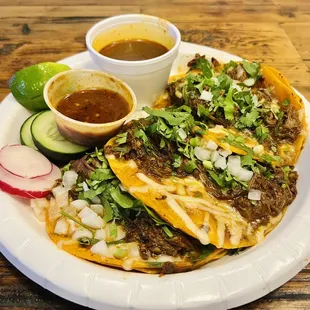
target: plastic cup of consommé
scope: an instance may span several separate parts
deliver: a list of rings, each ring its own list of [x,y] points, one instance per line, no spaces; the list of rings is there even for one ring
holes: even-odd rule
[[[52,77],[46,84],[43,91],[45,101],[54,114],[57,126],[61,134],[71,142],[77,144],[90,147],[97,146],[102,147],[104,142],[115,135],[123,124],[130,118],[135,111],[137,102],[136,97],[132,89],[125,83],[119,79],[102,71],[98,71],[82,69],[75,69],[62,72]]]
[[[152,16],[136,14],[131,15],[122,15],[108,18],[97,23],[87,32],[86,39],[86,44],[91,57],[95,64],[104,71],[110,73],[124,81],[132,88],[136,95],[137,99],[137,111],[141,110],[144,105],[150,106],[163,93],[167,83],[173,62],[177,56],[181,40],[181,35],[177,27],[165,20]],[[159,46],[165,48],[164,52],[160,54],[156,54],[156,49],[160,49]],[[133,52],[137,52],[139,57],[131,57]],[[119,54],[123,51],[124,55]]]

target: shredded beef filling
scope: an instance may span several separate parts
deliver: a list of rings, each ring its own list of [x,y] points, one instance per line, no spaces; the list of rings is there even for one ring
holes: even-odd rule
[[[142,258],[146,260],[151,257],[159,255],[167,255],[175,257],[178,256],[183,256],[187,253],[191,253],[192,256],[199,256],[200,252],[200,248],[199,241],[189,236],[187,236],[176,231],[173,232],[173,237],[169,238],[165,233],[160,226],[156,226],[153,220],[144,214],[140,214],[137,218],[133,219],[126,218],[125,222],[126,236],[127,242],[137,241],[139,245],[140,253]]]
[[[247,198],[247,192],[232,201],[232,204],[240,213],[244,217],[254,224],[266,224],[269,220],[269,216],[275,217],[286,207],[293,202],[297,194],[296,182],[298,177],[297,172],[293,171],[289,173],[288,180],[285,187],[283,187],[285,176],[281,169],[276,169],[274,180],[270,180],[261,175],[255,174],[249,184],[249,189],[261,190],[261,200],[253,202]]]
[[[232,204],[240,213],[245,218],[254,225],[259,224],[266,224],[269,220],[269,216],[276,216],[287,206],[292,203],[297,194],[296,183],[298,176],[296,172],[291,172],[287,181],[281,169],[275,170],[273,179],[269,179],[261,174],[255,174],[249,184],[249,188],[245,191],[240,184],[233,188],[224,190],[213,181],[200,163],[198,166],[193,172],[193,176],[204,184],[206,191],[215,197],[220,200],[229,200]],[[184,171],[183,166],[188,159],[183,159],[181,166],[175,170],[172,165],[173,161],[173,156],[176,152],[176,147],[172,143],[167,147],[160,149],[157,142],[151,139],[153,147],[152,152],[148,153],[142,141],[134,136],[133,131],[135,126],[134,122],[127,124],[124,128],[127,133],[127,143],[129,151],[123,155],[126,160],[133,159],[142,171],[158,180],[175,175],[182,177],[190,175]],[[262,192],[261,200],[253,204],[247,197],[249,189],[256,189]],[[120,156],[120,152],[115,152],[112,147],[106,147],[105,153],[112,153],[116,156]],[[286,183],[285,187],[281,186]]]

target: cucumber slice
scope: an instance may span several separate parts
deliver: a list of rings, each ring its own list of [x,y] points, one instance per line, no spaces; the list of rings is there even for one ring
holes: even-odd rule
[[[72,143],[62,136],[59,131],[52,111],[48,110],[43,112],[34,119],[31,126],[31,132],[34,143],[38,150],[42,153],[48,158],[55,163],[60,164],[64,164],[69,162],[70,160],[77,159],[83,156],[88,149],[89,151],[89,147],[82,146]]]
[[[31,126],[33,121],[41,112],[37,113],[36,113],[27,118],[20,128],[20,140],[21,144],[32,148],[36,150],[37,150],[37,148],[34,143],[31,132]]]

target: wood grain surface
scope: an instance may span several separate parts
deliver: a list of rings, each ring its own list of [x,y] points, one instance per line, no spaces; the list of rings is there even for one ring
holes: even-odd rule
[[[84,38],[87,31],[94,23],[109,16],[128,13],[141,13],[155,15],[170,20],[181,30],[184,41],[211,46],[249,59],[262,61],[277,68],[291,81],[292,84],[310,100],[310,0],[181,0],[30,0],[0,0],[0,102],[9,92],[8,81],[12,74],[26,66],[45,61],[55,61],[85,50]],[[8,262],[0,252],[0,309],[85,309],[58,297],[40,287],[25,277]],[[308,265],[288,283],[261,299],[239,308],[239,310],[252,309],[310,309],[310,266]]]

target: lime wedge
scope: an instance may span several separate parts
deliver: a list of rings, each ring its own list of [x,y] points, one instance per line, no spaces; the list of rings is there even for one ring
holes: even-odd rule
[[[30,66],[19,71],[13,75],[9,82],[9,86],[12,93],[16,100],[22,105],[26,108],[32,111],[37,112],[48,109],[43,97],[43,90],[46,83],[49,79],[58,73],[64,71],[72,69],[67,65],[50,62],[45,62]]]

